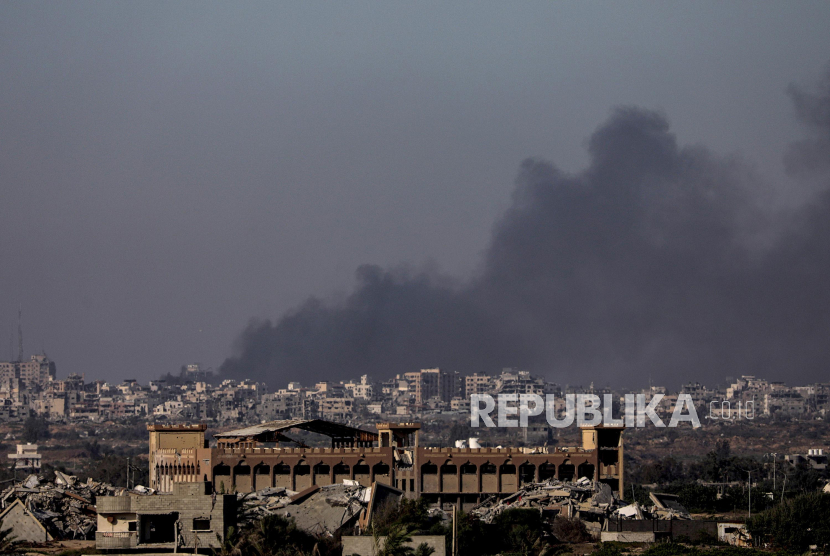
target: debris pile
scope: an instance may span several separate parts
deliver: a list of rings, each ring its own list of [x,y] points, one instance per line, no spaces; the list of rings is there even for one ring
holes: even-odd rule
[[[298,528],[317,536],[331,536],[342,530],[354,527],[365,528],[370,524],[373,513],[388,504],[399,504],[404,492],[385,484],[375,483],[370,487],[360,485],[357,481],[348,480],[341,483],[323,486],[314,486],[300,492],[296,492],[282,488],[267,488],[252,493],[238,494],[239,509],[238,522],[241,528],[270,515],[279,515],[293,520]]]
[[[5,509],[18,499],[33,516],[37,519],[54,539],[91,539],[95,537],[97,515],[95,500],[97,496],[121,494],[126,490],[89,479],[85,482],[80,481],[74,476],[55,471],[54,482],[47,482],[41,477],[30,475],[23,481],[5,489],[0,496],[0,508]],[[144,494],[150,493],[150,489],[144,489]]]
[[[593,482],[585,477],[575,482],[565,482],[554,479],[539,483],[525,484],[516,492],[507,497],[500,499],[496,496],[487,499],[476,506],[470,512],[486,523],[490,523],[505,510],[513,508],[524,508],[537,509],[546,516],[578,517],[584,520],[596,521],[607,517],[620,506],[620,502],[607,484]]]
[[[291,497],[297,494],[297,492],[282,488],[266,488],[255,492],[237,494],[238,506],[238,522],[241,528],[270,515],[274,515],[279,510],[291,503]]]
[[[319,487],[312,487],[294,495],[291,499],[290,503],[276,513],[285,517],[293,519],[298,528],[317,536],[333,536],[339,530],[353,526],[361,516],[369,501],[371,489],[358,484],[354,485],[340,483]]]
[[[685,520],[692,520],[690,512],[679,502],[679,497],[671,494],[657,493],[650,493],[649,496],[654,505],[647,507],[642,507],[636,503],[624,507],[617,510],[613,517],[619,519],[630,519]]]

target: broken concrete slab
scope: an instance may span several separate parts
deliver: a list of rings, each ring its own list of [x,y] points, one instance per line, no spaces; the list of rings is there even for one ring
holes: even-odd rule
[[[49,533],[43,524],[23,503],[20,499],[17,499],[6,507],[0,515],[0,530],[11,529],[11,534],[16,542],[41,543],[50,541],[54,538]]]
[[[332,536],[341,530],[353,526],[365,509],[364,503],[360,502],[360,493],[366,488],[339,484],[333,484],[306,490],[312,492],[303,492],[296,496],[288,505],[273,512],[274,515],[280,515],[293,520],[298,528],[317,536]]]

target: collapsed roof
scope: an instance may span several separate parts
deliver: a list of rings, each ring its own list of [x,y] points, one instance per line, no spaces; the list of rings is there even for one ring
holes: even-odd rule
[[[317,419],[289,419],[287,420],[278,420],[236,430],[215,434],[214,437],[225,443],[236,441],[274,442],[286,439],[281,433],[295,428],[330,437],[333,441],[374,442],[378,439],[377,433],[370,432],[333,422]]]

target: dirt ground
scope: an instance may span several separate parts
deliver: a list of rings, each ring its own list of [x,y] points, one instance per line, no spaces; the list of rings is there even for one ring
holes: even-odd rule
[[[32,547],[23,551],[24,554],[44,554],[55,555],[69,551],[77,551],[78,554],[90,554],[97,553],[94,540],[64,540],[62,541],[56,541]]]

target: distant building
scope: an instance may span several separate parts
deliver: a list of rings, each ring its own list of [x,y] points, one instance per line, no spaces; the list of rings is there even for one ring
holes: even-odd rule
[[[517,369],[508,368],[504,368],[501,374],[493,380],[493,390],[498,393],[507,394],[536,394],[541,395],[555,392],[555,385],[547,383],[542,378],[533,376],[527,371],[521,371]]]
[[[785,460],[792,465],[807,464],[813,469],[820,471],[826,470],[828,465],[828,456],[824,453],[823,449],[809,449],[807,454],[793,454],[785,456]]]
[[[324,398],[318,401],[318,411],[320,416],[325,419],[340,420],[345,420],[351,415],[353,408],[353,398],[338,397],[340,398]]]
[[[448,373],[439,368],[431,368],[418,371],[405,373],[405,379],[409,382],[410,390],[414,393],[416,405],[423,405],[429,400],[433,398],[445,402],[450,402],[453,397],[458,393],[460,379],[457,373]]]
[[[257,411],[259,418],[268,421],[281,419],[298,418],[303,416],[303,399],[296,393],[286,394],[277,393],[273,394],[264,394],[257,405]]]
[[[350,392],[354,398],[369,400],[371,400],[374,394],[374,388],[371,379],[366,375],[362,375],[359,383],[351,382],[345,384],[345,388]]]
[[[471,395],[478,394],[485,394],[490,392],[493,386],[492,378],[485,374],[474,373],[465,377],[465,398],[469,399]]]
[[[56,373],[56,368],[55,363],[50,360],[44,355],[32,355],[29,361],[0,362],[0,380],[11,379],[19,379],[23,381],[28,388],[38,387],[45,388],[47,384],[55,379]]]
[[[41,469],[41,455],[37,453],[39,445],[28,443],[26,444],[18,444],[16,453],[8,454],[8,458],[14,461],[14,468],[36,473]]]

